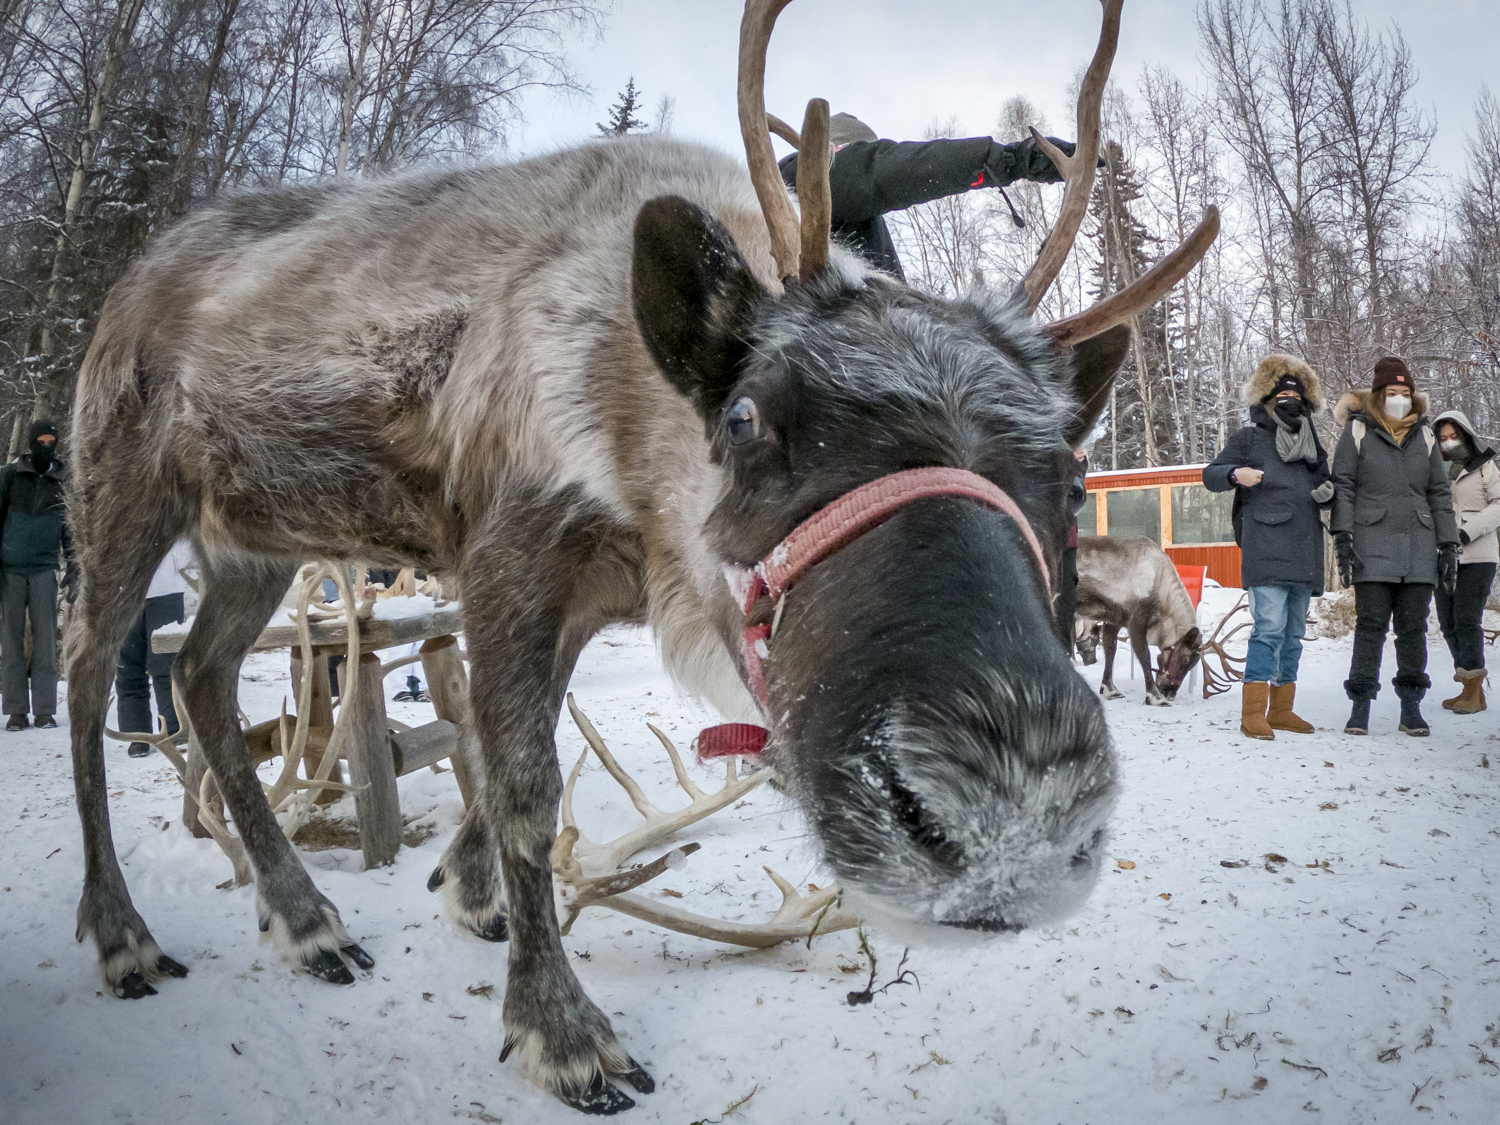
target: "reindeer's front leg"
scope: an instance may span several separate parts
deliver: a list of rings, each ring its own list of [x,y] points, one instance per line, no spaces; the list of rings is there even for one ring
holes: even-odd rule
[[[1138,614],[1129,624],[1129,640],[1136,658],[1142,669],[1145,691],[1144,703],[1148,706],[1170,706],[1169,702],[1157,688],[1151,664],[1149,646],[1146,639],[1148,627],[1144,614]]]
[[[1123,698],[1123,694],[1113,684],[1113,669],[1118,640],[1119,630],[1117,626],[1106,623],[1103,629],[1103,641],[1105,666],[1100,689],[1101,698],[1112,700]]]
[[[506,1037],[501,1059],[517,1052],[530,1079],[571,1106],[588,1113],[614,1113],[635,1103],[607,1080],[606,1075],[622,1077],[641,1093],[652,1092],[655,1081],[621,1048],[605,1015],[586,997],[561,946],[549,854],[555,839],[562,783],[553,736],[576,656],[592,632],[610,616],[599,603],[599,588],[608,586],[610,546],[599,537],[600,521],[578,513],[583,504],[531,504],[523,515],[510,509],[470,545],[462,579],[465,626],[471,665],[471,706],[486,778],[476,811],[483,818],[485,834],[457,839],[440,869],[463,879],[467,870],[484,868],[478,857],[462,854],[487,838],[497,846],[508,904],[495,907],[508,910],[509,966],[504,1012]]]

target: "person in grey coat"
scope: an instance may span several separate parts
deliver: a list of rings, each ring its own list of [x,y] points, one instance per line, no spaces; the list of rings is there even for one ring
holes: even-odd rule
[[[1460,538],[1458,578],[1451,595],[1440,588],[1436,596],[1439,623],[1455,663],[1455,680],[1464,687],[1460,695],[1443,701],[1443,708],[1459,714],[1473,714],[1487,709],[1482,683],[1485,677],[1484,640],[1481,621],[1500,558],[1500,541],[1496,540],[1500,522],[1500,470],[1495,449],[1483,443],[1466,414],[1455,409],[1438,416],[1433,427],[1448,469]]]
[[[1459,540],[1448,475],[1434,432],[1425,419],[1426,397],[1415,390],[1413,377],[1402,360],[1389,356],[1375,363],[1372,391],[1346,393],[1335,408],[1335,419],[1344,426],[1334,457],[1335,500],[1331,524],[1341,579],[1355,588],[1356,626],[1350,675],[1344,686],[1353,706],[1346,733],[1367,734],[1370,704],[1379,692],[1379,671],[1387,626],[1394,623],[1398,668],[1393,684],[1401,704],[1400,731],[1420,737],[1431,733],[1418,707],[1431,681],[1426,673],[1426,622],[1433,591],[1440,582],[1450,592],[1457,577]]]
[[[1318,376],[1304,361],[1290,355],[1274,354],[1263,359],[1243,389],[1252,424],[1236,432],[1203,474],[1204,486],[1214,493],[1235,490],[1235,533],[1242,550],[1241,574],[1254,622],[1243,678],[1241,732],[1250,737],[1273,740],[1275,730],[1310,734],[1315,728],[1292,712],[1309,601],[1324,590],[1324,545],[1320,509],[1331,501],[1334,492],[1328,461],[1311,419],[1324,406]]]

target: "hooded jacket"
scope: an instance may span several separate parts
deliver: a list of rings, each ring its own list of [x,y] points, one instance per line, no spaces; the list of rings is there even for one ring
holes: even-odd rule
[[[1373,393],[1355,390],[1342,396],[1333,414],[1343,430],[1333,460],[1335,493],[1331,530],[1352,532],[1355,555],[1354,581],[1437,585],[1437,549],[1440,543],[1458,544],[1458,531],[1446,469],[1431,425],[1426,421],[1427,396],[1413,391],[1413,408],[1420,418],[1399,443],[1374,416]]]
[[[1312,426],[1312,415],[1323,407],[1320,383],[1312,369],[1294,357],[1274,354],[1263,361],[1241,390],[1250,407],[1251,425],[1236,432],[1203,474],[1204,485],[1213,492],[1234,491],[1241,551],[1242,586],[1304,586],[1321,595],[1324,587],[1324,538],[1319,505],[1311,492],[1332,478],[1327,456],[1313,432],[1318,454],[1315,465],[1303,460],[1284,462],[1276,448],[1277,425],[1263,401],[1283,374],[1294,374],[1306,388],[1303,426]],[[1251,487],[1238,486],[1230,477],[1240,467],[1259,469],[1264,475],[1260,483]]]
[[[72,560],[72,545],[65,517],[64,487],[67,477],[65,466],[55,459],[42,473],[36,470],[30,454],[24,454],[0,470],[0,567],[7,571],[36,572],[56,569],[59,564],[59,550],[67,560]]]
[[[1452,423],[1467,435],[1474,451],[1457,478],[1451,482],[1453,505],[1460,529],[1467,534],[1470,542],[1459,549],[1461,563],[1500,563],[1500,537],[1496,534],[1500,525],[1500,470],[1495,449],[1484,444],[1464,412],[1453,410],[1440,415],[1433,423],[1434,432],[1444,422]]]

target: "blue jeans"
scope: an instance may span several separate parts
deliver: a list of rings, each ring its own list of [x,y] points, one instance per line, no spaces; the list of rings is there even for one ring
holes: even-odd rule
[[[1288,586],[1257,586],[1249,589],[1249,607],[1254,621],[1243,677],[1245,682],[1269,681],[1274,687],[1296,682],[1306,624],[1306,616],[1312,593],[1310,586]]]

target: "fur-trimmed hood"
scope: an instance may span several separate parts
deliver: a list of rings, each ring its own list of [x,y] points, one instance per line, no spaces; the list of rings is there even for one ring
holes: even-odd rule
[[[1366,390],[1351,390],[1343,395],[1334,407],[1333,416],[1338,427],[1343,428],[1353,414],[1360,414],[1373,416],[1375,412],[1371,405],[1373,392]],[[1419,418],[1426,414],[1429,401],[1425,392],[1413,391],[1412,398],[1413,408]]]
[[[1306,389],[1305,401],[1310,405],[1312,414],[1321,411],[1325,406],[1318,377],[1309,365],[1297,357],[1278,353],[1265,357],[1244,385],[1242,391],[1245,402],[1251,406],[1258,404],[1273,392],[1277,380],[1283,375],[1289,374],[1300,380]]]

